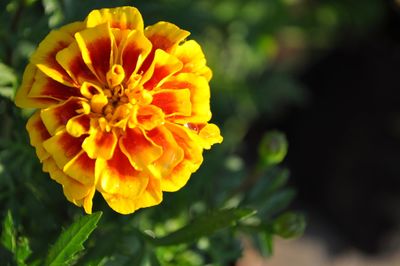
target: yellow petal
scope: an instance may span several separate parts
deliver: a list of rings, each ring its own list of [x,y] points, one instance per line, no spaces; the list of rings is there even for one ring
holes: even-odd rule
[[[98,10],[94,10],[90,13],[86,19],[86,23],[87,27],[91,28],[104,23],[109,23],[112,28],[117,28],[122,30],[126,29],[143,31],[143,21],[142,17],[140,13],[136,8],[128,6],[112,8],[106,8]]]
[[[85,82],[89,82],[93,83],[96,82],[96,76],[92,72],[87,66],[83,60],[82,55],[77,42],[73,42],[67,47],[60,51],[56,55],[56,60],[68,74],[71,78],[78,86]]]
[[[210,149],[213,144],[220,143],[223,141],[223,137],[220,134],[220,129],[214,124],[208,124],[200,130],[199,135],[199,136],[202,140],[201,144],[202,144],[205,149]]]
[[[200,76],[190,73],[182,73],[175,76],[169,78],[167,82],[162,85],[162,89],[190,89],[190,101],[192,105],[192,113],[190,117],[182,116],[176,116],[174,119],[175,122],[184,124],[188,122],[195,123],[204,123],[208,122],[211,118],[210,103],[210,90],[209,85],[207,81],[204,77]]]
[[[84,134],[88,134],[90,129],[90,116],[86,114],[82,114],[76,116],[69,119],[66,125],[66,129],[69,134],[74,137],[79,137],[83,135]]]
[[[51,137],[51,136],[44,125],[40,117],[40,111],[36,111],[29,119],[26,125],[27,130],[29,134],[30,140],[30,144],[36,149],[36,153],[38,157],[41,162],[49,157],[50,155],[43,147],[42,143],[46,140]]]
[[[83,141],[82,146],[83,150],[87,153],[89,157],[93,159],[100,158],[107,160],[113,157],[114,150],[117,144],[117,137],[113,131],[108,132],[97,129],[93,129],[89,136]]]
[[[37,70],[35,77],[35,81],[32,85],[31,89],[27,97],[36,98],[49,98],[59,100],[66,100],[72,97],[80,96],[79,89],[75,87],[67,86],[58,82],[44,74],[43,72]]]
[[[145,71],[141,81],[145,89],[152,90],[162,85],[164,81],[182,69],[182,62],[175,57],[169,54],[162,50],[158,49],[155,53],[154,58],[150,66],[146,66],[146,62],[152,57],[148,57],[140,70],[140,71]]]
[[[153,94],[153,99],[152,104],[161,108],[165,115],[168,116],[176,115],[189,116],[191,115],[191,110],[190,89],[182,89],[176,90],[168,89],[164,89],[158,91]]]
[[[166,123],[166,127],[169,129],[177,143],[184,151],[184,158],[173,170],[170,174],[161,179],[161,190],[171,192],[178,190],[184,186],[190,178],[191,174],[197,170],[201,164],[203,160],[202,153],[203,149],[196,140],[196,135],[186,128],[182,126],[170,123]]]
[[[57,81],[68,86],[73,86],[73,82],[63,68],[57,63],[56,58],[56,54],[60,51],[68,46],[75,41],[71,36],[71,35],[63,31],[57,30],[51,31],[39,45],[37,49],[32,56],[30,60],[32,64],[36,65],[40,70],[48,76]]]
[[[106,73],[109,71],[110,67],[113,63],[113,53],[114,41],[108,24],[102,24],[92,28],[86,29],[75,34],[75,38],[81,51],[83,60],[87,66],[98,79],[104,83],[106,83]]]
[[[146,37],[152,42],[154,50],[161,49],[167,52],[171,52],[181,42],[190,35],[190,32],[181,29],[172,23],[162,21],[150,26],[146,27],[145,32]]]
[[[23,77],[22,83],[16,94],[15,98],[15,102],[18,107],[25,108],[45,108],[49,106],[58,102],[58,100],[50,98],[32,98],[28,96],[30,92],[35,81],[35,74],[39,71],[34,64],[30,63],[27,66],[24,72]]]
[[[164,126],[160,126],[146,133],[147,137],[153,141],[153,142],[162,147],[163,152],[160,158],[156,160],[153,164],[157,170],[160,174],[160,177],[163,177],[171,173],[172,170],[182,161],[184,157],[184,153],[182,149],[178,145],[170,131]]]
[[[52,136],[59,129],[61,129],[65,127],[69,119],[73,117],[78,115],[77,111],[82,107],[81,100],[83,99],[74,97],[69,99],[68,100],[57,105],[52,106],[41,110],[41,118],[48,131]]]
[[[121,42],[121,44],[119,48],[120,52],[120,56],[119,60],[125,71],[126,77],[128,80],[131,79],[132,75],[136,74],[138,70],[141,66],[149,54],[152,48],[151,42],[144,36],[143,32],[134,30],[129,33]]]
[[[145,189],[148,183],[149,177],[142,172],[136,171],[127,158],[123,153],[118,146],[117,146],[111,159],[107,160],[100,158],[96,160],[95,169],[95,176],[97,183],[97,188],[100,192],[110,194],[120,195],[124,197],[135,198],[139,197]]]
[[[126,134],[120,139],[119,143],[121,150],[126,156],[129,160],[132,166],[139,170],[145,169],[150,166],[150,164],[156,160],[161,156],[163,151],[162,148],[146,137],[143,131],[138,128],[131,129],[127,127]]]
[[[43,163],[43,170],[49,173],[51,178],[63,186],[63,190],[65,195],[68,200],[76,204],[79,201],[89,195],[93,187],[94,186],[86,186],[78,182],[71,178],[62,171],[57,165],[52,158],[47,158]]]
[[[84,137],[79,138],[75,138],[70,135],[64,130],[59,130],[55,135],[43,142],[43,146],[47,152],[51,155],[60,170],[79,153],[80,153],[82,149],[81,147]]]
[[[85,185],[94,185],[95,183],[94,171],[95,167],[95,160],[88,157],[86,153],[83,151],[81,151],[73,158],[67,163],[65,165],[63,168],[63,172],[75,180]]]
[[[162,110],[156,106],[152,105],[145,105],[143,106],[139,106],[135,116],[134,115],[135,122],[135,126],[137,125],[144,129],[145,130],[151,130],[165,122],[164,121],[164,116],[165,116]]]
[[[180,72],[188,73],[192,73],[200,75],[205,77],[209,82],[212,76],[212,71],[206,65],[206,60],[203,52],[200,45],[196,41],[192,40],[189,40],[178,46],[174,52],[174,54],[183,64],[183,68]]]

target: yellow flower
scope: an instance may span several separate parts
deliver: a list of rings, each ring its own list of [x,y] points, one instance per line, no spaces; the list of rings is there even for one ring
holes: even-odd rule
[[[51,32],[39,45],[25,70],[22,83],[16,95],[16,103],[20,108],[38,108],[27,124],[31,144],[36,148],[37,156],[42,163],[44,171],[49,173],[50,177],[62,185],[66,198],[78,206],[83,206],[87,213],[91,213],[93,196],[96,191],[100,192],[110,207],[119,213],[128,214],[138,209],[159,204],[162,200],[163,192],[177,191],[186,184],[191,174],[197,170],[202,162],[202,149],[209,149],[211,145],[222,141],[219,128],[207,122],[211,119],[209,81],[212,75],[199,44],[192,40],[184,41],[190,33],[168,22],[160,22],[144,28],[140,12],[133,7],[93,10],[84,21],[72,23]]]

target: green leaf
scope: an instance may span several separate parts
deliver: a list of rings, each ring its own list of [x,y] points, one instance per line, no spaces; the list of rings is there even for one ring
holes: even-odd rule
[[[29,240],[25,237],[20,237],[17,243],[16,258],[18,266],[24,266],[26,265],[25,261],[32,253],[32,252],[29,245]]]
[[[174,245],[188,242],[193,241],[203,236],[207,236],[212,234],[216,231],[230,226],[234,226],[238,220],[244,219],[255,214],[257,212],[252,209],[224,209],[210,212],[198,217],[187,225],[180,229],[168,235],[161,238],[157,238],[152,240],[154,244],[159,246]]]
[[[61,233],[55,244],[51,248],[45,262],[45,266],[54,266],[69,265],[69,263],[73,258],[76,253],[84,249],[83,244],[87,239],[92,232],[97,226],[97,224],[103,212],[98,212],[91,215],[87,215],[80,218],[69,227],[68,229]]]
[[[291,212],[288,212],[281,215],[277,218],[274,221],[273,225],[273,229],[274,233],[282,237],[283,238],[295,238],[300,236],[303,234],[306,227],[306,223],[305,218],[303,214]]]
[[[10,211],[8,211],[5,218],[3,225],[3,230],[1,236],[1,244],[8,250],[14,254],[15,254],[16,250],[16,234],[13,221],[12,215]]]

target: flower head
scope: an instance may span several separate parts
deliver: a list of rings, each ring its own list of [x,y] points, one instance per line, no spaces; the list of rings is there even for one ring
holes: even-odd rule
[[[191,174],[198,169],[202,161],[202,149],[209,149],[211,145],[223,141],[218,127],[207,122],[211,119],[209,81],[212,75],[199,44],[192,40],[184,41],[190,33],[168,22],[160,22],[144,28],[140,12],[133,7],[93,10],[83,22],[75,22],[50,32],[34,52],[24,73],[23,80],[16,96],[16,103],[19,107],[38,108],[27,124],[31,144],[35,147],[38,158],[42,162],[44,171],[49,173],[50,177],[62,185],[66,198],[78,206],[83,206],[87,213],[91,213],[93,197],[96,191],[100,192],[110,207],[121,214],[131,213],[138,209],[159,204],[162,200],[163,191],[177,191],[186,184]]]

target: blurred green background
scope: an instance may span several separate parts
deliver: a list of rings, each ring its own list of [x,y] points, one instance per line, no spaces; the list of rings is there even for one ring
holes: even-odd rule
[[[339,248],[354,246],[366,252],[375,253],[383,249],[382,240],[400,224],[396,208],[399,198],[399,176],[400,96],[397,79],[400,59],[400,27],[398,8],[394,1],[366,0],[220,0],[89,1],[65,0],[0,0],[0,204],[1,218],[10,208],[21,231],[31,237],[31,249],[40,254],[55,240],[61,226],[69,225],[80,210],[65,201],[60,187],[43,173],[28,140],[24,127],[31,110],[19,110],[14,106],[12,99],[30,55],[50,30],[70,22],[83,19],[92,9],[128,5],[133,5],[141,11],[146,26],[161,20],[169,21],[191,32],[189,39],[196,39],[202,46],[208,62],[214,74],[211,82],[213,122],[221,126],[224,142],[205,154],[205,162],[186,187],[174,194],[166,194],[163,204],[149,210],[141,211],[132,218],[109,212],[102,199],[96,199],[94,209],[104,211],[104,229],[97,233],[96,240],[106,236],[108,241],[118,240],[125,232],[113,233],[119,223],[162,234],[182,226],[191,215],[230,204],[234,206],[240,204],[257,208],[262,217],[272,217],[289,206],[290,202],[297,196],[291,208],[307,213],[311,235],[317,223],[324,223],[330,232],[340,235]],[[220,261],[222,266],[234,262],[241,249],[240,242],[230,242],[226,232],[202,242],[182,255],[179,265],[201,265],[211,261]],[[289,141],[288,156],[282,165],[270,169],[264,174],[275,178],[260,177],[251,189],[241,185],[257,168],[259,146],[263,144],[263,135],[275,129],[285,132]],[[118,256],[121,260],[140,249],[140,241],[131,237],[124,237],[133,250],[122,250]],[[179,247],[157,251],[158,258],[166,263],[172,255],[187,249]],[[271,196],[268,191],[278,175],[285,176],[279,191]],[[105,256],[108,246],[95,244],[98,250],[88,257]],[[206,247],[214,247],[223,242],[224,259],[217,248],[214,252]],[[290,169],[289,187],[282,187],[289,177],[286,168]],[[255,239],[256,246],[271,242]],[[239,188],[238,198],[230,197]]]

